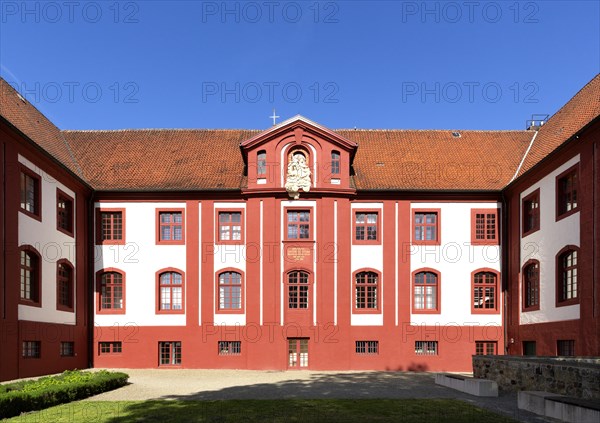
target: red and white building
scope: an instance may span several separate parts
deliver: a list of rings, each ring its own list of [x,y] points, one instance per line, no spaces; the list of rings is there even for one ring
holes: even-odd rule
[[[599,75],[541,127],[526,131],[330,130],[299,115],[266,130],[176,130],[60,131],[3,80],[1,100],[2,246],[0,381],[78,367],[292,369],[470,370],[472,354],[600,355],[598,281],[598,151],[600,80]]]

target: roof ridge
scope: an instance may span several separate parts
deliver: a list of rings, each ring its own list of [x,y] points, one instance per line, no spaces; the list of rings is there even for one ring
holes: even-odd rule
[[[244,129],[222,128],[123,128],[119,129],[69,129],[61,130],[61,132],[66,133],[84,132],[89,133],[101,133],[128,132],[132,132],[165,131],[163,132],[172,131],[229,131],[233,132],[238,131],[263,131],[260,129]]]

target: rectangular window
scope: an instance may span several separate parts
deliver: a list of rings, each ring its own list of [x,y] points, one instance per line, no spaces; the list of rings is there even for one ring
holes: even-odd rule
[[[310,211],[304,210],[287,210],[287,240],[304,239],[310,239]]]
[[[23,341],[22,346],[22,358],[40,358],[41,354],[41,341]]]
[[[218,355],[241,355],[241,341],[218,341]]]
[[[73,218],[73,205],[74,203],[72,198],[60,190],[57,189],[57,229],[62,232],[68,235],[72,236],[74,231]]]
[[[257,176],[262,177],[266,176],[267,170],[266,156],[266,151],[262,150],[257,153]]]
[[[413,242],[419,244],[433,244],[438,245],[440,242],[440,210],[414,210],[413,221]]]
[[[379,350],[379,345],[378,341],[356,341],[355,346],[355,352],[358,354],[378,354]]]
[[[159,364],[162,366],[177,365],[181,365],[182,360],[182,356],[181,341],[168,341],[166,342],[159,342]]]
[[[522,202],[522,215],[523,219],[522,226],[523,227],[522,232],[523,232],[522,236],[528,235],[540,229],[540,191],[538,188],[537,190],[525,197]]]
[[[157,243],[172,244],[184,244],[184,215],[183,210],[173,211],[171,210],[167,211],[157,210],[158,216],[158,238]]]
[[[475,354],[478,355],[496,355],[497,353],[497,342],[493,341],[476,341],[476,349]]]
[[[97,230],[96,234],[97,238],[96,240],[98,244],[125,244],[125,210],[123,209],[118,210],[110,209],[97,209],[97,213],[96,217],[97,221]]]
[[[557,343],[557,355],[560,356],[575,356],[575,341],[573,340],[558,340]]]
[[[332,151],[331,156],[331,171],[332,175],[339,175],[341,167],[340,162],[340,153],[336,151]]]
[[[537,355],[536,350],[536,342],[534,341],[524,341],[523,344],[523,355],[526,356],[535,356]]]
[[[39,175],[23,167],[22,166],[20,176],[20,207],[23,212],[39,220],[41,216],[41,195],[40,186],[41,184]]]
[[[243,243],[243,217],[241,211],[227,211],[218,213],[218,241],[224,243]]]
[[[99,342],[99,354],[112,354],[121,353],[122,351],[122,342],[118,341],[119,342]]]
[[[378,212],[372,211],[355,211],[354,228],[354,240],[358,243],[377,243],[379,230],[379,221]]]
[[[415,354],[420,355],[438,355],[438,341],[415,341]]]
[[[61,342],[60,345],[60,356],[65,357],[70,357],[74,356],[74,342]]]
[[[471,212],[471,243],[475,245],[494,245],[499,243],[498,228],[498,209],[473,209]]]
[[[578,170],[579,166],[575,165],[558,176],[556,182],[556,219],[558,220],[578,211],[579,202],[578,193],[579,188],[578,179]]]

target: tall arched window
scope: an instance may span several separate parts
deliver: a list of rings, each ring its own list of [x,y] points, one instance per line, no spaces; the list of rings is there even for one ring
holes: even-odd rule
[[[168,312],[179,312],[183,311],[184,301],[184,282],[183,275],[176,271],[166,271],[159,274],[158,279],[159,287],[159,300],[158,307],[159,311]]]
[[[258,177],[262,177],[266,176],[267,170],[266,166],[267,164],[266,159],[267,155],[265,150],[262,150],[257,153],[257,175]]]
[[[65,260],[60,260],[57,264],[57,309],[64,311],[72,311],[74,307],[73,292],[74,283],[73,278],[74,274],[72,265]]]
[[[413,291],[413,311],[418,312],[439,312],[439,292],[440,288],[439,283],[439,275],[432,271],[421,271],[414,274]]]
[[[379,309],[379,275],[373,271],[362,271],[355,274],[354,281],[354,307],[356,311],[375,310]]]
[[[557,305],[567,305],[577,303],[578,299],[578,248],[574,246],[567,246],[557,254]]]
[[[125,313],[125,282],[124,274],[114,269],[107,269],[98,273],[99,295],[99,311],[109,313]]]
[[[40,305],[41,300],[40,273],[40,257],[36,250],[28,246],[21,247],[20,256],[20,299],[24,304],[35,305]]]
[[[308,309],[309,299],[309,276],[308,272],[302,271],[293,271],[288,273],[288,309]]]
[[[496,273],[491,271],[479,271],[473,274],[472,287],[472,302],[473,306],[472,311],[475,313],[483,313],[496,312],[498,309],[497,299],[498,285],[498,277]]]
[[[539,274],[539,262],[536,260],[531,260],[523,267],[523,309],[526,311],[539,309],[540,303],[539,301],[540,297]]]
[[[242,310],[242,274],[234,271],[227,271],[219,274],[218,281],[219,287],[219,310],[239,311]]]

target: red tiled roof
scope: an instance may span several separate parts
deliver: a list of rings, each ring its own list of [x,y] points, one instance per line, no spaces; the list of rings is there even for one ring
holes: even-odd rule
[[[80,162],[84,164],[83,169],[84,178],[97,190],[137,190],[141,191],[158,190],[216,190],[239,189],[245,186],[244,165],[239,143],[259,132],[250,130],[195,130],[149,129],[144,130],[88,131],[62,131]]]
[[[454,131],[461,135],[454,137],[452,130],[342,130],[337,132],[349,139],[358,143],[358,148],[354,161],[354,183],[358,190],[500,190],[510,181],[532,137],[531,131]]]
[[[541,127],[537,136],[521,167],[517,176],[521,176],[561,145],[567,141],[576,133],[600,115],[600,74],[598,74]]]
[[[75,174],[81,177],[80,169],[74,157],[70,151],[69,147],[60,130],[53,124],[38,110],[30,103],[18,94],[16,90],[11,86],[4,79],[0,78],[0,115],[2,116],[48,153],[55,158]]]
[[[184,190],[239,189],[245,186],[243,175],[244,164],[239,144],[260,132],[247,130],[164,130],[68,131],[63,132],[79,162],[84,163],[83,176],[96,190]],[[499,190],[510,181],[533,133],[525,131],[460,131],[460,137],[454,137],[450,131],[343,130],[335,132],[359,144],[354,163],[356,189],[371,190],[407,189],[422,190]]]
[[[240,144],[260,134],[259,130],[162,129],[99,131],[60,131],[34,107],[22,98],[1,78],[0,114],[34,141],[97,190],[157,191],[194,190],[238,190],[246,186],[246,179],[243,175],[244,165]],[[531,141],[534,131],[456,131],[461,136],[454,136],[451,130],[344,130],[333,131],[358,145],[354,161],[353,185],[359,190],[500,190],[511,181]],[[600,113],[600,76],[597,76],[541,128],[535,141],[520,170],[521,175]]]

